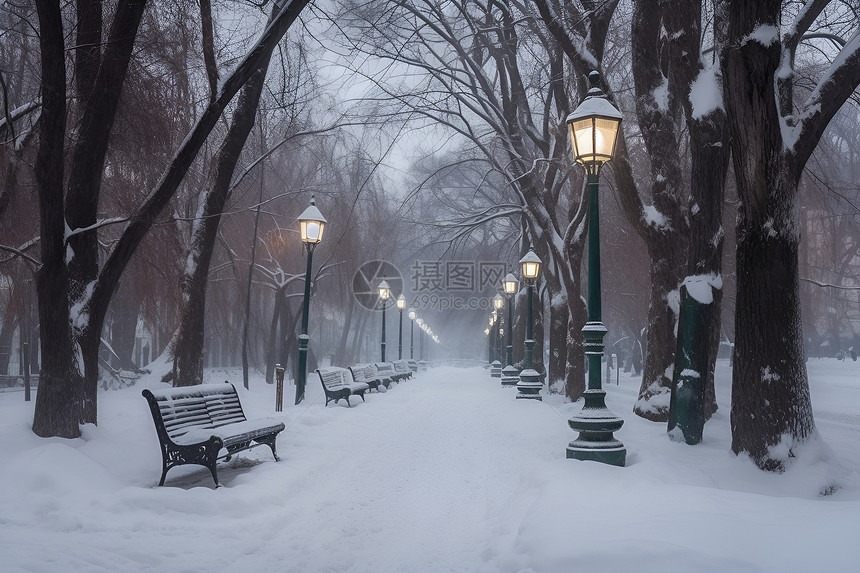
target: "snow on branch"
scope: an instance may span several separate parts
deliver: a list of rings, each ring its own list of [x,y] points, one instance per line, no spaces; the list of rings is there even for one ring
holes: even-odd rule
[[[798,170],[802,169],[821,137],[827,125],[860,84],[860,29],[846,42],[845,48],[841,50],[798,113],[793,129],[783,131],[785,148],[794,150],[797,160]],[[787,133],[789,139],[785,139]]]
[[[827,287],[842,290],[856,291],[860,291],[860,286],[846,286],[820,282],[815,280],[801,277],[800,280],[806,282],[822,287]]]
[[[71,229],[67,226],[66,228],[65,239],[66,243],[73,236],[98,229],[102,227],[114,224],[123,223],[128,221],[129,217],[120,217],[118,218],[114,218],[102,220],[97,222],[92,225],[86,227]]]

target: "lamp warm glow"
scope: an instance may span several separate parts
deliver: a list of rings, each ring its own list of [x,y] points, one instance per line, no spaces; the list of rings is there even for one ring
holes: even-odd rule
[[[622,115],[616,107],[607,99],[605,94],[598,86],[600,75],[595,71],[589,75],[591,86],[586,97],[580,104],[567,118],[573,150],[574,160],[584,164],[603,164],[614,156]]]
[[[417,315],[416,311],[414,309],[410,309],[408,313],[408,317],[409,319],[414,321],[416,319]]]
[[[390,297],[390,285],[384,279],[379,285],[378,289],[379,297],[383,302],[387,301]]]
[[[504,299],[501,295],[497,293],[493,299],[493,305],[496,310],[501,310],[504,306]]]
[[[503,280],[503,288],[505,293],[509,295],[513,295],[517,292],[518,284],[516,277],[512,273],[508,273]]]
[[[406,308],[407,301],[406,300],[405,296],[401,293],[398,297],[396,303],[397,308],[402,311]]]
[[[539,275],[541,264],[540,258],[535,254],[533,250],[530,250],[520,261],[524,278],[531,280],[536,279]]]
[[[300,225],[300,234],[302,242],[308,245],[315,245],[321,242],[326,222],[327,222],[319,210],[315,205],[315,200],[312,196],[311,204],[298,218]]]

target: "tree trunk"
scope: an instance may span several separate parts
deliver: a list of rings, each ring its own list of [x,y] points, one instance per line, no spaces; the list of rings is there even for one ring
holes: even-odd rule
[[[722,63],[735,173],[740,203],[737,239],[737,291],[731,423],[733,452],[746,452],[763,470],[782,471],[801,445],[815,433],[815,427],[803,352],[798,270],[799,236],[795,212],[798,179],[807,158],[839,104],[837,96],[846,98],[860,80],[856,62],[845,61],[856,75],[825,87],[843,92],[823,98],[811,120],[817,122],[806,138],[791,145],[785,143],[775,85],[784,57],[780,38],[748,40],[760,29],[778,30],[781,19],[781,2],[773,0],[755,3],[728,2],[728,43]],[[791,113],[790,101],[785,112]]]
[[[570,321],[570,311],[567,298],[564,294],[557,294],[551,297],[549,309],[549,355],[547,367],[547,387],[550,392],[560,393],[564,391],[569,352],[568,343],[568,325]]]
[[[634,409],[635,414],[652,421],[663,422],[668,421],[668,411],[670,402],[671,380],[676,343],[675,330],[680,299],[678,288],[683,276],[686,258],[686,248],[684,242],[674,233],[664,235],[664,240],[654,240],[648,243],[651,259],[651,286],[646,343],[646,352],[642,383]]]
[[[284,304],[284,293],[283,288],[278,288],[275,292],[273,309],[269,332],[269,339],[267,347],[266,360],[266,382],[270,384],[274,384],[274,367],[276,363],[280,363],[279,358],[280,354],[278,340],[278,321],[280,314],[282,304]]]
[[[587,321],[587,308],[581,297],[579,292],[570,294],[580,303],[575,306],[576,312],[572,312],[569,319],[567,337],[568,342],[567,367],[565,386],[565,393],[568,399],[575,401],[581,397],[586,388],[586,379],[584,345],[584,339],[581,330]]]
[[[799,444],[811,437],[815,428],[803,353],[797,260],[799,241],[796,235],[788,236],[742,219],[738,229],[737,262],[738,275],[731,421],[732,433],[732,449],[735,453],[748,452],[761,469],[782,471]]]
[[[184,306],[178,336],[174,350],[174,386],[187,386],[201,384],[203,379],[203,350],[205,334],[205,302],[209,271],[223,208],[230,196],[232,178],[242,150],[253,126],[269,61],[266,57],[256,72],[243,87],[230,127],[223,143],[216,155],[216,167],[213,187],[206,196],[202,219],[195,221],[189,265],[191,272],[184,277],[182,285]]]
[[[140,303],[133,286],[128,280],[118,290],[112,305],[114,318],[111,330],[111,347],[117,355],[111,359],[112,365],[116,368],[130,370],[135,370],[139,367],[134,361],[133,355],[136,339],[136,330],[140,308]]]
[[[2,325],[0,325],[0,374],[7,374],[11,353],[11,346],[14,332],[18,327],[19,322],[24,323],[18,320],[18,317],[14,311],[15,307],[10,301],[3,312]],[[20,328],[20,333],[19,340],[24,341],[24,328]]]

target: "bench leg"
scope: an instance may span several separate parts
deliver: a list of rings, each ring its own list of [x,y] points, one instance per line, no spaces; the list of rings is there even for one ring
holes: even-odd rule
[[[351,404],[349,400],[349,396],[346,396],[345,399],[346,400],[349,407],[351,407]]]
[[[273,435],[269,435],[261,437],[255,440],[258,443],[264,444],[270,447],[275,461],[280,461],[280,459],[276,452],[276,442],[277,434]]]

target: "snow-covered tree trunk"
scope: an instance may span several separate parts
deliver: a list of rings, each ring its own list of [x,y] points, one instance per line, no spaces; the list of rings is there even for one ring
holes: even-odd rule
[[[738,220],[736,318],[731,422],[733,452],[747,452],[761,469],[781,471],[798,452],[798,447],[816,433],[804,359],[798,271],[799,233],[795,210],[798,183],[806,163],[830,120],[860,83],[860,32],[856,29],[802,105],[794,104],[794,54],[801,37],[828,5],[828,1],[807,1],[789,27],[784,25],[781,1],[746,2],[729,0],[725,3],[729,15],[727,47],[722,63],[734,166],[741,207]]]

